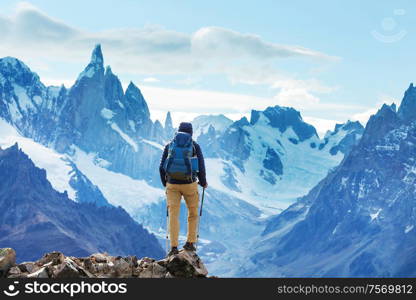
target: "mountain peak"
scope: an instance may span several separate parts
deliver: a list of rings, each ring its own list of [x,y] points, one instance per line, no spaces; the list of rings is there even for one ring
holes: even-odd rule
[[[130,81],[128,86],[126,90],[126,95],[129,94],[137,95],[141,95],[141,92],[139,88],[131,81]]]
[[[343,123],[337,123],[333,132],[332,133],[332,134],[336,134],[341,129],[348,131],[349,130],[364,130],[364,128],[362,124],[358,121],[354,121],[348,120],[347,122]]]
[[[298,136],[301,141],[305,140],[313,136],[318,136],[315,128],[311,125],[304,122],[301,116],[300,112],[293,108],[289,107],[284,107],[277,105],[272,107],[268,107],[263,111],[252,110],[251,115],[250,124],[255,125],[259,119],[261,114],[268,119],[270,125],[274,128],[278,128],[280,132],[284,132],[288,127],[292,127],[294,131]]]
[[[98,43],[94,48],[91,57],[91,63],[103,64],[104,60],[103,61],[103,56],[100,43],[99,45]]]
[[[0,59],[0,78],[3,77],[7,80],[14,82],[22,86],[32,86],[36,84],[41,85],[39,77],[36,73],[31,71],[30,69],[25,63],[18,59],[13,57],[5,57]]]
[[[411,121],[416,119],[416,87],[413,86],[412,82],[409,87],[406,91],[404,95],[404,97],[398,110],[398,115],[402,120],[407,121]]]
[[[35,165],[28,155],[22,151],[16,142],[14,145],[4,150],[0,149],[0,181],[5,186],[9,185],[10,186],[16,182],[25,182],[24,186],[26,187],[32,184],[39,186],[50,185],[46,178],[46,171],[35,166]],[[4,173],[5,177],[3,175]]]
[[[19,147],[17,141],[14,145],[9,147],[10,148],[1,149],[1,146],[0,149],[0,156],[4,156],[12,153],[19,153]]]
[[[7,56],[8,57],[1,58],[0,61],[0,67],[3,68],[7,67],[10,68],[10,67],[14,69],[19,68],[21,68],[29,72],[31,72],[28,66],[24,63],[18,59],[13,57]]]
[[[113,74],[111,67],[108,65],[105,70],[105,75],[106,75],[109,74],[107,75]]]
[[[173,124],[170,111],[168,111],[166,117],[165,121],[165,125],[164,127],[165,129],[169,128],[169,129],[173,128]]]
[[[81,72],[77,80],[77,81],[85,77],[90,78],[96,77],[97,73],[98,75],[101,79],[104,74],[104,62],[100,44],[97,44],[94,49],[92,53],[90,62],[89,63],[85,69]]]
[[[395,106],[386,104],[383,104],[382,106],[375,115],[372,115],[367,123],[362,139],[362,142],[375,141],[384,136],[390,131],[395,128],[396,128],[399,121],[398,115],[395,110]]]
[[[130,105],[133,105],[135,113],[137,113],[140,115],[144,115],[147,119],[150,115],[150,112],[148,108],[147,104],[139,88],[131,81],[130,82],[125,93],[125,99],[126,103],[130,103]]]

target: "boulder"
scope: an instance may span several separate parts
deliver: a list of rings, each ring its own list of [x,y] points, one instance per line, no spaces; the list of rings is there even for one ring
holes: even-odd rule
[[[196,253],[191,251],[182,250],[176,255],[170,256],[167,261],[167,269],[169,273],[176,277],[188,278],[201,277],[207,277],[208,272],[204,265]]]
[[[53,251],[55,252],[48,253],[44,255],[41,259],[36,262],[36,263],[38,266],[42,266],[46,264],[50,263],[53,265],[58,265],[63,263],[65,258],[65,257],[61,252]]]
[[[22,273],[32,273],[36,271],[40,268],[36,263],[32,262],[24,262],[19,264],[16,266],[20,269]]]
[[[139,266],[139,271],[137,275],[137,277],[142,278],[162,278],[166,277],[167,269],[156,262],[151,262],[153,263],[144,263],[140,268]]]
[[[98,263],[107,263],[109,261],[109,257],[105,252],[104,254],[100,253],[95,253],[91,255],[90,258],[94,261]]]
[[[14,266],[9,269],[7,276],[7,278],[23,278],[27,276],[27,274],[23,274],[23,273],[18,266]]]
[[[79,273],[78,267],[73,260],[69,258],[65,258],[62,264],[53,271],[53,278],[80,278],[81,276],[80,271]]]
[[[16,254],[14,250],[10,248],[1,248],[0,251],[0,277],[6,276],[7,273],[11,267],[15,265],[16,259]]]
[[[115,272],[114,277],[121,278],[127,278],[132,277],[133,271],[133,270],[137,265],[137,258],[129,257],[124,258],[120,257],[118,257],[114,260],[113,264],[114,274]]]

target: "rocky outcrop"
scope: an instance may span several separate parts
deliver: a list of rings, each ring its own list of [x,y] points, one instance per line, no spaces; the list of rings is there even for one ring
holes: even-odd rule
[[[6,274],[11,267],[15,265],[16,258],[16,254],[14,250],[10,248],[3,248],[5,249],[0,249],[0,277],[4,276],[4,274]]]
[[[16,255],[14,250],[10,248],[0,249],[0,277],[13,278],[53,278],[57,279],[70,278],[203,278],[207,277],[208,272],[203,263],[195,252],[181,250],[178,255],[173,255],[161,260],[157,260],[146,257],[139,260],[136,256],[118,257],[111,256],[105,253],[99,253],[93,254],[87,257],[79,257],[66,256],[60,252],[53,252],[45,254],[42,258],[34,262],[24,262],[17,264],[15,262]]]

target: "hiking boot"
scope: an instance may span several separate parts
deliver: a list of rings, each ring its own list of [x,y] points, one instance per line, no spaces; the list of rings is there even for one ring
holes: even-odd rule
[[[169,257],[170,256],[179,254],[178,248],[176,247],[172,247],[170,251],[167,256]]]
[[[184,246],[183,245],[183,249],[187,250],[188,251],[196,251],[196,249],[193,243],[189,242],[186,242]]]

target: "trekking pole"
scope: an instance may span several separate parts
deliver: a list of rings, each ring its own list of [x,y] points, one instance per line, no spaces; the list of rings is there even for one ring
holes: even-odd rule
[[[169,209],[168,211],[169,207],[167,204],[166,215],[166,254],[170,253],[169,252]]]
[[[196,247],[195,247],[197,250],[197,247],[199,239],[200,222],[200,221],[202,214],[204,199],[205,187],[203,187],[203,191],[202,196],[201,205],[199,215],[198,222],[197,239]]]

